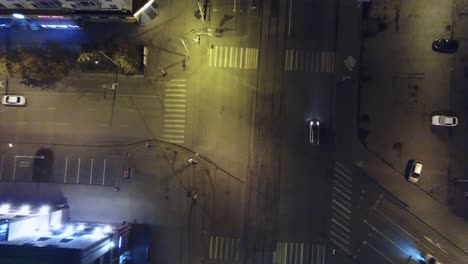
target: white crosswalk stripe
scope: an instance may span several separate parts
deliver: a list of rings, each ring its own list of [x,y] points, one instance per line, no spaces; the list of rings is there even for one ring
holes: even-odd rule
[[[234,238],[226,236],[215,236],[211,235],[209,243],[209,260],[222,260],[235,261],[239,261],[240,247],[240,238]]]
[[[208,66],[211,67],[227,68],[248,69],[256,69],[258,66],[258,48],[229,47],[219,46],[215,46],[208,50]]]
[[[342,250],[349,253],[351,252],[349,248],[351,243],[350,232],[351,234],[350,226],[352,210],[352,192],[353,190],[352,171],[341,163],[335,161],[333,170],[332,191],[332,198],[330,203],[331,211],[331,217],[329,235],[331,241]]]
[[[332,51],[310,51],[306,50],[286,49],[285,54],[285,62],[284,66],[286,71],[306,72],[329,73],[334,73],[335,53]]]
[[[184,142],[185,131],[186,113],[186,80],[182,79],[172,79],[165,83],[164,106],[164,120],[163,137],[165,141],[178,144],[183,144]]]
[[[310,243],[292,242],[278,242],[276,250],[273,254],[273,264],[288,264],[292,263],[297,264],[325,264],[325,246],[321,244]]]

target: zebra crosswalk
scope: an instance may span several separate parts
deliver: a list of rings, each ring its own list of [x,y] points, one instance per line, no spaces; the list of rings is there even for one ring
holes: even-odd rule
[[[208,66],[211,67],[227,68],[248,69],[256,69],[258,66],[258,48],[229,47],[219,46],[215,46],[208,50]]]
[[[338,247],[345,252],[350,253],[351,235],[350,224],[351,220],[352,198],[352,189],[353,185],[351,175],[352,175],[352,171],[339,162],[335,162],[333,170],[332,192],[331,209],[331,222],[329,232],[330,240]]]
[[[184,142],[186,118],[186,80],[180,79],[172,79],[165,83],[164,106],[164,126],[163,137],[165,141],[178,144],[183,144]]]
[[[290,242],[278,242],[276,250],[273,254],[273,264],[288,264],[292,263],[297,264],[324,264],[326,252],[325,251],[325,246],[321,244],[308,243]]]
[[[240,247],[240,238],[235,238],[223,236],[210,236],[209,247],[209,259],[212,260],[236,261],[239,261]]]
[[[335,57],[335,53],[332,51],[312,51],[304,50],[286,49],[285,54],[285,71],[306,72],[326,73],[330,73],[334,72]]]

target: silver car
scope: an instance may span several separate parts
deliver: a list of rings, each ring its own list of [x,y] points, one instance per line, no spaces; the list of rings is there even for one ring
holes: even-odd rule
[[[16,95],[4,95],[2,98],[2,103],[3,105],[12,106],[24,106],[26,103],[26,99],[24,96]]]
[[[432,117],[432,125],[439,126],[457,126],[458,124],[458,118],[453,116],[435,115],[433,116]]]

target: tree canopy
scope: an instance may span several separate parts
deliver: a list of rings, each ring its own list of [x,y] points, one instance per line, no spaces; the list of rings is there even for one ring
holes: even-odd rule
[[[77,55],[73,52],[65,48],[53,43],[49,43],[43,47],[38,46],[22,48],[4,53],[0,55],[0,73],[15,78],[21,79],[22,83],[30,86],[39,87],[50,87],[62,79],[74,68]]]

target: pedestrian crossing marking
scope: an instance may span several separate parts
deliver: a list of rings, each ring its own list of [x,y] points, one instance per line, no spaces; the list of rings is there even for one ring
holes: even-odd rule
[[[214,236],[210,236],[209,247],[208,254],[209,252],[209,259],[216,260],[239,261],[240,245],[240,239],[238,238],[219,236]]]
[[[229,47],[217,46],[208,50],[208,66],[213,67],[247,69],[256,69],[258,66],[258,48]]]
[[[352,171],[342,164],[338,162],[335,162],[333,168],[332,193],[331,197],[332,197],[330,205],[331,211],[331,215],[329,233],[330,240],[336,246],[345,252],[350,253],[349,247],[351,243],[351,239],[350,236],[351,232],[350,228],[351,224],[352,208]],[[322,60],[326,58],[320,55]]]
[[[313,72],[330,73],[334,72],[335,53],[332,51],[311,51],[307,50],[285,49],[285,60],[284,65],[285,71]]]
[[[164,83],[165,87],[164,102],[164,124],[163,137],[165,141],[178,144],[183,144],[185,136],[184,135],[185,131],[186,115],[186,80],[182,79],[172,79]]]
[[[321,244],[312,243],[294,242],[278,242],[276,248],[276,249],[273,253],[273,264],[291,264],[289,263],[298,264],[324,264],[326,255],[325,252],[325,246]]]

